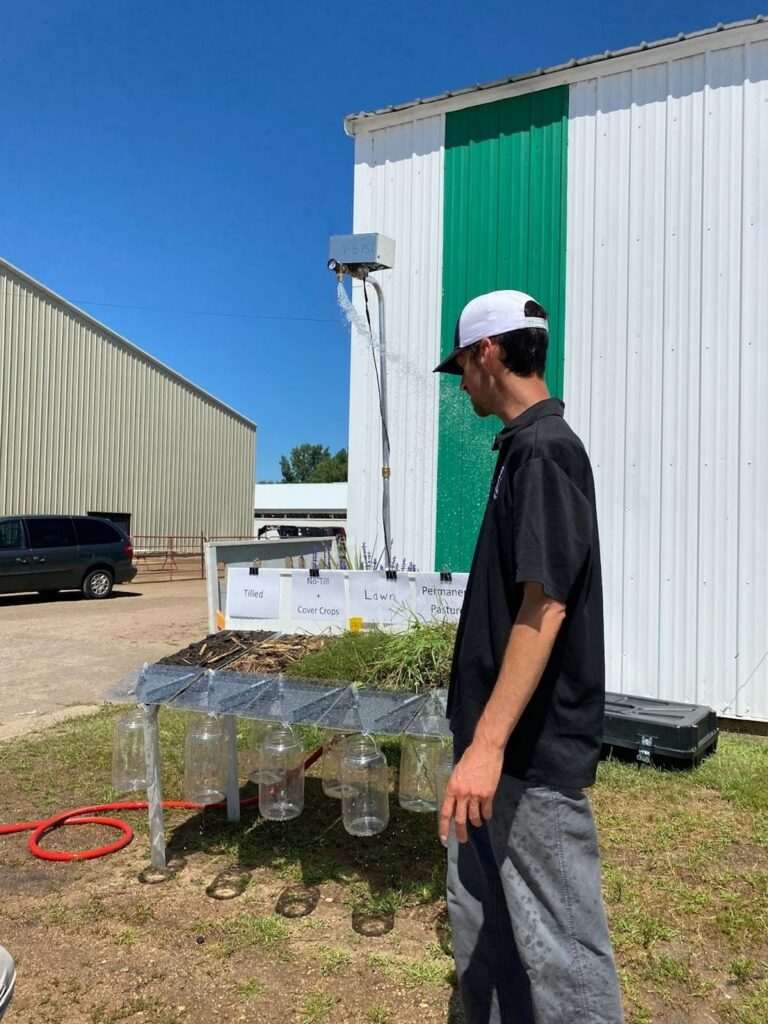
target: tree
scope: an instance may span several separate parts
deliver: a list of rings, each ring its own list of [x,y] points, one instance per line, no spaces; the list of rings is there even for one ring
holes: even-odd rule
[[[311,482],[324,483],[346,481],[347,479],[348,461],[347,450],[343,447],[336,454],[325,459],[318,464],[311,478]]]
[[[293,448],[287,457],[282,455],[279,462],[284,483],[328,482],[347,481],[347,449],[341,449],[332,457],[328,446],[306,443]]]

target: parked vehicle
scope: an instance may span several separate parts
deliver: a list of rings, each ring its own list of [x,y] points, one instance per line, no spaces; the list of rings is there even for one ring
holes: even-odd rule
[[[97,517],[58,515],[45,515],[0,517],[0,594],[34,591],[47,596],[66,589],[80,589],[87,599],[102,599],[109,596],[115,583],[126,583],[133,579],[138,570],[132,565],[133,550],[129,537],[112,522]]]

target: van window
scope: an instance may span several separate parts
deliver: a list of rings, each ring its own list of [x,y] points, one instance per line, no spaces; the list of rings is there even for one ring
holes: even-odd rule
[[[55,547],[68,547],[77,545],[71,518],[63,517],[52,517],[30,518],[26,520],[31,548],[35,549]]]
[[[0,522],[0,550],[17,549],[26,548],[26,543],[21,519],[11,519]]]
[[[107,523],[96,519],[76,519],[74,521],[78,543],[82,545],[116,543],[123,539],[116,529]]]

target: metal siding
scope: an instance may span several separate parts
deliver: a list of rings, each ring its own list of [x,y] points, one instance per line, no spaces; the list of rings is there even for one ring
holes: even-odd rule
[[[763,174],[768,158],[768,42],[758,41],[592,79],[572,86],[570,111],[565,391],[568,417],[588,445],[595,470],[601,528],[606,603],[607,685],[614,690],[708,704],[723,714],[768,720],[768,693],[765,652],[765,609],[768,598],[768,544],[763,520],[768,494],[767,416],[768,364],[764,344],[768,323],[761,269],[768,246],[768,195]]]
[[[247,535],[251,534],[255,433],[253,427],[104,329],[9,268],[0,263],[0,514],[105,511],[131,511],[134,534],[170,534]]]
[[[565,271],[565,213],[568,92],[562,87],[452,113],[446,118],[446,208],[445,212],[442,351],[447,353],[453,346],[454,325],[463,305],[472,297],[495,288],[519,288],[535,296],[550,312],[550,341],[546,379],[553,394],[561,394]],[[469,569],[494,463],[491,441],[499,422],[474,418],[455,375],[444,375],[441,383],[437,521],[437,566],[459,571]]]
[[[390,484],[393,550],[397,560],[413,561],[420,569],[431,568],[434,558],[435,485],[437,449],[437,381],[432,369],[439,359],[439,323],[442,238],[443,118],[435,117],[381,131],[362,132],[356,137],[354,231],[377,231],[396,239],[395,269],[379,274],[386,306],[389,425],[392,476]],[[348,528],[351,549],[359,551],[363,542],[378,553],[384,549],[381,521],[381,434],[375,378],[370,346],[352,330],[350,406]],[[355,281],[352,291],[355,308],[364,315],[363,286]],[[370,310],[375,333],[378,329],[377,302],[373,289],[369,289]]]
[[[739,514],[737,684],[734,703],[727,713],[750,717],[768,717],[768,645],[766,623],[768,604],[768,531],[765,526],[768,506],[768,407],[768,303],[765,284],[768,210],[768,41],[748,44],[745,54],[743,183],[744,187],[741,288],[742,316]]]

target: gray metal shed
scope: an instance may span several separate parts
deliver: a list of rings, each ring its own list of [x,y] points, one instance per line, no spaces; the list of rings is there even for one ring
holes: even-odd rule
[[[252,529],[256,425],[22,272],[0,258],[0,514],[130,512],[132,534],[248,536]]]

